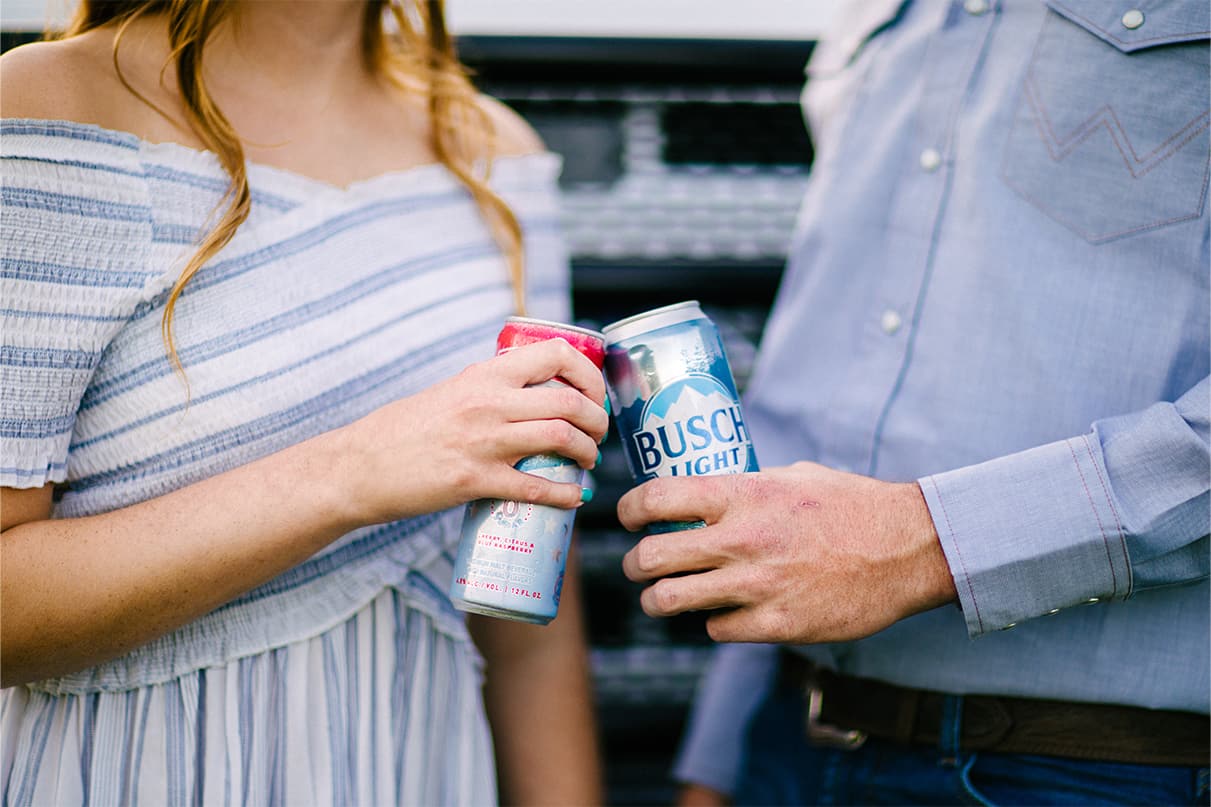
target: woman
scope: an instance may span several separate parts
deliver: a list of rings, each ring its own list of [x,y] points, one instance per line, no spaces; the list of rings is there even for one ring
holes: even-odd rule
[[[583,803],[599,798],[583,639],[575,591],[548,629],[479,619],[470,625],[486,660],[482,700],[479,654],[445,594],[462,502],[489,495],[575,507],[584,493],[512,470],[521,456],[555,450],[591,468],[607,424],[600,373],[566,344],[551,341],[488,360],[501,319],[529,301],[532,316],[568,318],[566,262],[555,234],[555,160],[517,117],[472,93],[451,53],[439,2],[206,2],[199,0],[84,2],[67,37],[16,49],[0,60],[4,158],[2,407],[3,675],[0,770],[6,803],[478,804],[497,799],[493,752],[509,801]],[[558,374],[575,389],[529,387]],[[528,275],[520,273],[523,231]]]

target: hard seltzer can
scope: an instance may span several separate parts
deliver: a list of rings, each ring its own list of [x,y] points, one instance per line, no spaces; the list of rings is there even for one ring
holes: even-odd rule
[[[696,476],[756,472],[760,467],[742,414],[737,390],[718,329],[693,300],[634,315],[603,328],[607,344],[605,366],[608,392],[630,470],[637,484],[659,477]],[[704,526],[704,522],[660,522],[647,526],[650,532],[667,532]]]
[[[459,610],[544,625],[556,617],[576,510],[506,500],[486,499],[472,502],[466,507],[450,591],[451,600]],[[605,342],[601,333],[569,325],[521,317],[509,317],[497,338],[497,354],[552,338],[562,338],[602,368]],[[551,454],[525,457],[515,467],[519,470],[559,482],[582,483],[584,472],[575,461]],[[546,384],[560,385],[564,382],[554,378]]]

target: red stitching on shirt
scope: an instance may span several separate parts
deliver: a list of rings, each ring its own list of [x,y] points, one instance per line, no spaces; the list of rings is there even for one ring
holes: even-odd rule
[[[1107,233],[1094,233],[1078,224],[1075,219],[1057,212],[1048,204],[1013,179],[1009,172],[1009,150],[1003,156],[1000,174],[1002,180],[1046,215],[1077,233],[1091,243],[1095,244],[1201,217],[1208,194],[1208,178],[1211,174],[1211,155],[1208,159],[1197,207],[1191,213]],[[1044,144],[1053,160],[1058,161],[1101,127],[1089,126],[1082,132],[1082,125],[1072,131],[1065,153],[1057,155],[1052,145],[1059,139],[1043,125],[1051,126],[1042,109],[1042,104],[1034,98],[1032,82],[1029,76],[1023,83],[1024,102],[1033,109],[1032,119],[1039,138]],[[1147,173],[1203,132],[1211,125],[1210,121],[1192,132],[1160,159],[1138,175],[1128,166],[1129,171],[1135,179]],[[1200,115],[1155,149],[1145,159],[1151,159],[1163,148],[1201,119]],[[1109,124],[1102,122],[1121,155],[1127,160],[1122,147]],[[1096,112],[1086,123],[1098,116]]]
[[[1003,166],[1001,176],[1003,181],[1030,202],[1045,215],[1073,231],[1092,244],[1100,244],[1116,238],[1159,228],[1172,224],[1197,219],[1201,217],[1208,190],[1207,174],[1211,172],[1211,160],[1208,161],[1209,171],[1204,173],[1204,182],[1197,211],[1190,214],[1153,222],[1122,230],[1103,234],[1095,234],[1075,223],[1074,219],[1056,213],[1042,199],[1028,191],[1009,177]]]
[[[1066,444],[1069,448],[1077,471],[1100,529],[1106,551],[1112,577],[1112,596],[1117,596],[1117,578],[1110,550],[1108,538],[1104,525],[1097,510],[1083,472],[1080,467],[1079,461],[1071,444],[1071,440],[1065,440]]]
[[[936,498],[942,510],[950,536],[966,583],[968,588],[972,603],[976,613],[977,623],[981,632],[985,630],[982,618],[980,614],[970,576],[966,569],[958,542],[954,540],[954,530],[937,484],[933,477],[927,477],[934,490]]]
[[[1107,484],[1101,473],[1100,468],[1094,457],[1088,435],[1083,436],[1087,451],[1096,473],[1104,495],[1114,518],[1119,537],[1124,559],[1130,568],[1125,540],[1125,535],[1121,520],[1109,494]],[[1126,596],[1130,596],[1132,589],[1132,581],[1129,576],[1128,588]]]
[[[1137,154],[1131,139],[1113,107],[1105,103],[1061,138],[1057,133],[1037,89],[1032,69],[1025,82],[1027,100],[1044,126],[1039,128],[1051,159],[1058,162],[1065,158],[1100,128],[1105,128],[1133,178],[1144,176],[1166,160],[1211,125],[1206,119],[1211,118],[1211,111],[1201,112],[1150,152],[1142,157]]]

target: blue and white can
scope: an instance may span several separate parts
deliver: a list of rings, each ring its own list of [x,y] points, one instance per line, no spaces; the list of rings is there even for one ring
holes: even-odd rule
[[[735,383],[718,330],[694,300],[652,310],[613,323],[602,329],[606,339],[605,373],[615,420],[634,481],[640,483],[659,477],[696,476],[756,472],[759,468],[755,451],[745,423]],[[649,525],[649,531],[664,532],[704,526],[701,521]]]
[[[488,499],[469,502],[464,516],[449,594],[456,608],[464,611],[535,624],[548,624],[557,614],[576,511],[519,501]],[[509,317],[497,338],[497,354],[552,337],[565,340],[601,369],[604,356],[604,340],[601,333],[575,326],[524,317]],[[515,465],[518,470],[558,482],[582,485],[585,471],[574,461],[551,453],[526,457]],[[563,385],[563,381],[554,378],[541,385]]]
[[[452,600],[460,610],[519,621],[546,624],[556,617],[576,511],[518,501],[486,499],[470,502],[465,513],[450,593]],[[536,455],[524,459],[516,466],[518,470],[560,482],[582,483],[584,472],[577,463],[556,455]]]

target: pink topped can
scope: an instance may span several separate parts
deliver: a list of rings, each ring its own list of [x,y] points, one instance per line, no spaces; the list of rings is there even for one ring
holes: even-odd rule
[[[576,511],[524,502],[491,499],[472,502],[466,508],[450,591],[451,600],[459,610],[544,625],[556,616]],[[523,317],[509,317],[497,338],[497,355],[533,343],[560,337],[602,369],[606,345],[602,333],[570,325]],[[528,456],[515,465],[520,470],[555,481],[582,484],[584,472],[577,463],[555,454]],[[562,384],[557,378],[545,383]]]
[[[497,338],[497,355],[519,347],[556,338],[562,339],[587,357],[600,369],[604,366],[605,344],[604,335],[600,332],[571,325],[524,317],[508,317]]]

